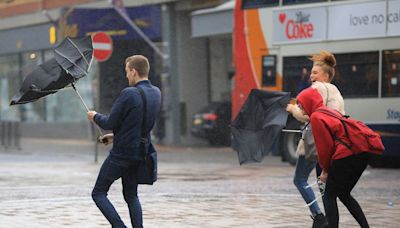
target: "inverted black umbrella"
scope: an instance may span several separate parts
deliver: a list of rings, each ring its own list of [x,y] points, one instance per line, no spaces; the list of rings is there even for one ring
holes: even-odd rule
[[[40,65],[31,73],[25,79],[18,94],[14,96],[11,102],[11,105],[32,102],[46,95],[54,93],[70,84],[88,112],[89,110],[83,99],[77,90],[74,84],[79,79],[88,74],[91,64],[93,50],[91,36],[86,37],[78,38],[65,38],[54,50],[54,54],[55,58],[48,61]],[[100,128],[97,125],[100,134],[103,134]]]
[[[54,58],[38,66],[29,74],[26,77],[23,82],[18,94],[15,95],[12,99],[10,105],[23,104],[35,101],[40,98],[50,94],[54,93],[70,84],[74,81],[74,78],[63,69],[57,62]]]
[[[79,38],[70,38],[68,37],[63,40],[54,50],[55,57],[57,61],[63,68],[65,70],[69,73],[76,78],[80,78],[88,74],[92,60],[93,48],[92,44],[92,40],[90,36]]]
[[[76,80],[88,74],[92,61],[93,48],[92,44],[92,40],[90,36],[79,38],[74,38],[66,37],[54,50],[55,58],[60,66],[66,71],[73,76]],[[72,87],[80,99],[87,111],[89,111],[89,109],[78,91],[73,83],[71,83]]]
[[[255,89],[253,89],[242,107],[239,113],[233,121],[231,127],[233,138],[232,145],[233,149],[237,151],[240,165],[241,164],[252,162],[261,162],[262,158],[270,152],[273,144],[278,138],[282,129],[285,127],[288,115],[286,107],[290,100],[290,93],[284,92],[273,92]]]
[[[89,36],[85,36],[87,37],[75,38],[66,37],[54,50],[55,59],[62,68],[74,77],[75,80],[88,75],[91,65],[93,58],[93,51],[92,38]],[[73,83],[70,84],[80,99],[86,110],[86,111],[90,111],[88,107]],[[99,126],[95,125],[102,136],[103,133]]]

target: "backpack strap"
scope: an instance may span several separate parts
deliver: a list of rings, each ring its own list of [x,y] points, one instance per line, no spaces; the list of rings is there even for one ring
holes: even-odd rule
[[[310,124],[310,122],[308,122],[304,125],[305,126],[300,129],[300,130],[302,134],[301,135],[301,139],[305,140],[304,139],[304,134],[307,129],[307,128]]]
[[[143,108],[142,120],[141,131],[140,145],[140,149],[145,159],[146,157],[147,152],[145,150],[145,146],[148,142],[149,141],[147,135],[148,135],[146,130],[147,112],[147,102],[146,97],[142,88],[138,87],[136,87],[139,91],[142,98]]]
[[[329,94],[329,90],[326,84],[324,82],[323,84],[326,89],[327,94],[325,106],[328,106],[329,101],[330,97]]]
[[[351,151],[352,143],[350,140],[350,139],[347,126],[344,120],[344,118],[348,118],[350,117],[346,115],[342,115],[339,111],[334,110],[336,111],[336,113],[331,111],[327,109],[322,108],[318,108],[316,111],[326,114],[339,120],[342,124],[344,128],[345,132],[345,136],[349,139],[350,143],[350,144],[345,143],[344,141],[337,137],[331,134],[335,140],[347,147]]]

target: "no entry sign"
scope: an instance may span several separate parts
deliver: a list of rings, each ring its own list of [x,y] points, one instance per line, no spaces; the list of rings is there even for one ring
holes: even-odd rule
[[[93,35],[92,41],[93,49],[93,54],[94,58],[101,62],[105,61],[111,56],[113,49],[112,40],[110,36],[103,32],[98,32]]]

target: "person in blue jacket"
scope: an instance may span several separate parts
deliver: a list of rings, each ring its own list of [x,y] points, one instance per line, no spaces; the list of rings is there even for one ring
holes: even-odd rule
[[[122,178],[123,192],[124,199],[128,205],[132,225],[134,228],[143,227],[141,205],[137,193],[138,184],[136,180],[136,172],[139,161],[142,157],[139,148],[141,136],[141,132],[143,109],[143,103],[141,95],[138,88],[142,89],[147,101],[146,132],[150,132],[153,127],[161,105],[161,94],[159,89],[151,84],[148,79],[148,75],[150,66],[147,58],[141,55],[129,56],[125,61],[126,76],[129,83],[129,87],[123,89],[118,97],[113,104],[109,115],[105,115],[92,111],[88,111],[87,115],[89,120],[95,123],[103,129],[112,131],[114,133],[103,136],[102,140],[106,139],[109,142],[113,142],[113,146],[101,167],[92,193],[92,197],[97,206],[113,227],[126,227],[119,215],[107,197],[108,190],[115,180]],[[157,162],[155,158],[154,167],[157,167]]]

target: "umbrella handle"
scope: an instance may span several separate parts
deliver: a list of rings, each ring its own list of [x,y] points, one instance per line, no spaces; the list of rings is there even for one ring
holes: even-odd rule
[[[88,112],[90,111],[83,99],[73,83],[71,83],[72,87],[80,99],[86,110]],[[100,135],[104,135],[102,131],[99,126],[95,124],[95,125],[98,130],[100,134]]]

